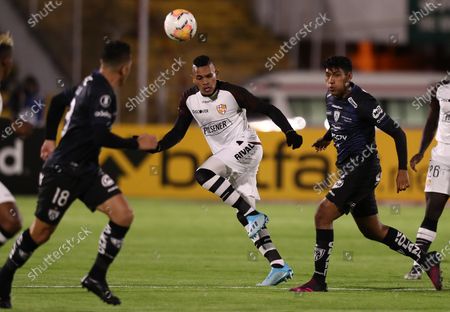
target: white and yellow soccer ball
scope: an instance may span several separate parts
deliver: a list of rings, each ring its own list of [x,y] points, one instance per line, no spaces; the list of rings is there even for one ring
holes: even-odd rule
[[[191,39],[195,36],[197,29],[197,23],[193,14],[187,10],[181,9],[176,9],[171,12],[166,16],[164,24],[165,32],[169,38],[178,41],[187,41]]]

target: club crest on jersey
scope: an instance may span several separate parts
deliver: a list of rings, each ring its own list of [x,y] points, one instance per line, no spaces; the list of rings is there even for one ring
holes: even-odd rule
[[[226,104],[220,104],[216,106],[216,108],[219,114],[225,115],[224,114],[226,113],[227,109],[227,108]]]
[[[48,212],[48,216],[50,221],[54,221],[55,220],[59,217],[60,213],[61,212],[56,209],[56,208],[54,209],[49,209]]]
[[[334,111],[334,120],[336,123],[339,119],[340,115],[340,111]]]

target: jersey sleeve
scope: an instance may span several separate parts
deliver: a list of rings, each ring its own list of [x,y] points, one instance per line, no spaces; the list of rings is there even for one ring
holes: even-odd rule
[[[70,104],[75,94],[77,87],[70,88],[72,89],[67,89],[53,97],[50,103],[50,106],[47,113],[45,138],[48,140],[56,140],[57,132],[58,127],[65,110]]]
[[[289,131],[294,131],[292,127],[287,119],[281,111],[276,107],[270,104],[262,102],[261,100],[246,89],[242,87],[228,83],[222,82],[222,88],[232,93],[238,104],[242,108],[244,108],[249,111],[263,114],[270,118],[285,134]]]
[[[358,109],[361,118],[365,121],[370,123],[392,137],[395,142],[398,160],[398,168],[402,170],[407,170],[407,142],[405,133],[401,128],[382,108],[375,98],[369,94],[365,93],[355,102],[359,103]]]

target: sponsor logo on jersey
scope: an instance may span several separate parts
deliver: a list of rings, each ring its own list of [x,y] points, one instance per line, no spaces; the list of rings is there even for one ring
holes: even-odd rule
[[[450,112],[446,112],[448,113],[444,113],[443,116],[442,121],[445,122],[450,122]]]
[[[100,105],[105,108],[108,108],[109,107],[111,103],[111,99],[110,95],[107,94],[100,97]]]
[[[348,101],[354,108],[357,108],[358,106],[358,104],[354,101],[352,97],[350,97],[349,96]]]
[[[102,110],[100,111],[96,111],[94,114],[95,117],[102,117],[111,119],[112,117],[111,113],[107,112],[109,111],[104,111]]]
[[[107,188],[112,186],[114,185],[114,181],[109,175],[105,174],[104,174],[101,179],[101,183],[103,187]]]
[[[202,127],[203,133],[203,134],[207,136],[211,136],[219,134],[229,127],[232,123],[229,119],[221,119],[223,120],[216,121],[209,123]]]
[[[373,108],[372,115],[374,119],[378,119],[383,112],[383,111],[380,105],[378,105],[374,110]]]
[[[347,135],[340,135],[332,134],[332,137],[336,140],[345,140],[343,141],[347,140]]]
[[[194,114],[197,114],[208,113],[209,110],[207,109],[202,109],[198,110],[192,110],[193,115]]]
[[[219,114],[225,115],[224,114],[226,113],[227,109],[227,108],[226,104],[220,104],[216,106],[216,108]]]
[[[349,123],[353,121],[353,119],[345,116],[342,116],[342,117],[344,121],[344,122],[348,122]]]
[[[249,154],[253,149],[255,146],[254,144],[250,143],[247,146],[241,150],[236,154],[234,156],[236,160],[239,160],[243,158],[244,156],[249,155]]]
[[[336,123],[339,119],[340,115],[340,111],[334,111],[334,120]]]
[[[54,209],[49,209],[48,212],[48,216],[50,221],[54,221],[55,220],[59,217],[60,213],[60,211],[56,208],[52,208]]]
[[[343,107],[332,104],[331,106],[334,108],[339,109],[343,109]]]

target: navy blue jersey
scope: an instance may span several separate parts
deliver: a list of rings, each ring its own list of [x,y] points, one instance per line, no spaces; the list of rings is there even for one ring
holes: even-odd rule
[[[104,76],[97,72],[85,78],[83,82],[77,87],[75,91],[62,93],[65,98],[62,102],[70,103],[69,111],[66,114],[64,127],[62,133],[62,138],[55,150],[48,160],[46,164],[70,164],[75,166],[95,168],[98,167],[98,158],[100,151],[102,145],[95,141],[95,134],[104,129],[110,129],[115,119],[117,106],[115,94],[111,86]]]
[[[365,150],[371,153],[377,153],[375,139],[375,126],[389,134],[393,133],[394,129],[399,127],[382,108],[375,98],[355,84],[351,83],[352,90],[348,95],[342,98],[337,98],[328,92],[326,95],[327,119],[330,125],[331,135],[338,153],[337,160],[338,165],[343,164],[349,157],[361,155]]]

